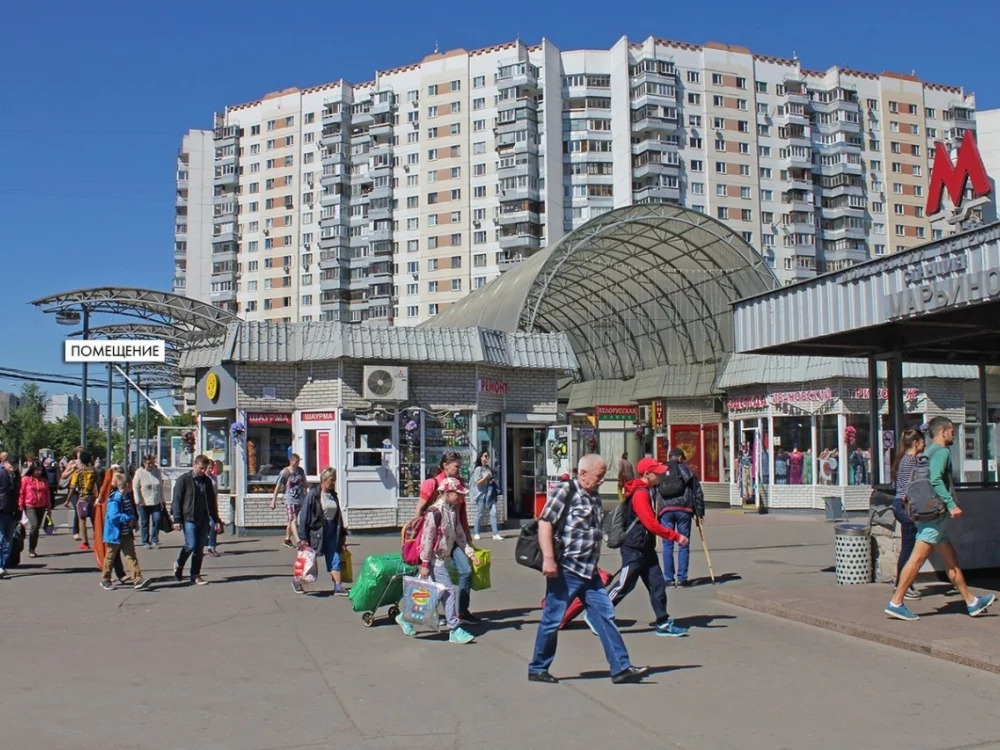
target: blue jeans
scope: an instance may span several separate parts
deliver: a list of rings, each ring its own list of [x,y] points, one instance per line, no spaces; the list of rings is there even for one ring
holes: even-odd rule
[[[200,575],[201,567],[204,554],[204,548],[208,542],[210,525],[200,525],[191,521],[185,521],[183,525],[184,537],[184,545],[181,549],[176,562],[179,570],[182,571],[189,558],[191,559],[190,577],[192,581]]]
[[[210,523],[207,538],[207,546],[209,550],[215,551],[216,547],[217,534],[214,523]]]
[[[335,532],[336,532],[339,526],[338,521],[332,521],[324,520],[323,554],[325,558],[326,565],[328,572],[341,571],[341,564],[340,549],[338,543],[339,539]]]
[[[532,659],[528,668],[529,674],[548,671],[555,657],[559,626],[570,602],[579,597],[584,602],[590,623],[599,636],[612,675],[620,673],[631,665],[626,647],[614,621],[614,607],[596,570],[589,580],[561,568],[558,577],[546,579],[546,590],[545,605],[537,632]]]
[[[893,509],[894,515],[901,526],[901,548],[899,557],[897,563],[897,583],[901,576],[902,570],[914,550],[917,533],[916,524],[910,520],[902,505],[902,499],[897,497],[893,502]]]
[[[691,533],[693,514],[685,511],[668,511],[660,517],[661,524],[689,538]],[[674,542],[663,540],[663,571],[665,582],[670,583],[674,581]],[[688,581],[688,575],[690,555],[690,546],[679,546],[677,564],[676,579],[679,584]]]
[[[492,533],[494,536],[498,535],[497,511],[496,500],[497,494],[492,491],[488,491],[481,494],[476,502],[476,512],[473,527],[473,531],[475,535],[479,535],[479,528],[481,517],[488,512]]]
[[[458,589],[458,610],[460,615],[464,614],[468,612],[470,602],[471,586],[472,565],[463,548],[456,545],[452,551],[452,558],[459,576]]]
[[[12,517],[5,514],[0,516],[0,569],[6,569],[8,564],[11,547],[11,543],[14,533],[19,522],[19,518]]]
[[[162,506],[151,506],[137,505],[140,523],[141,544],[145,545],[151,543],[158,544],[159,526],[162,514]]]

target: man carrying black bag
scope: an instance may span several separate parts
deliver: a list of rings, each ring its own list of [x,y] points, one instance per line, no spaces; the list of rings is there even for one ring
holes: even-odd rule
[[[542,572],[546,579],[545,607],[538,627],[533,656],[528,668],[528,681],[554,683],[559,681],[548,671],[555,657],[558,630],[567,607],[577,597],[584,601],[590,620],[602,643],[610,668],[612,680],[616,684],[640,681],[649,669],[631,665],[626,647],[614,621],[614,609],[597,571],[603,535],[601,499],[597,493],[606,473],[606,463],[599,455],[591,454],[580,458],[577,480],[563,484],[548,500],[539,517],[538,540],[542,553]],[[558,525],[562,545],[561,558],[556,558],[555,529]]]

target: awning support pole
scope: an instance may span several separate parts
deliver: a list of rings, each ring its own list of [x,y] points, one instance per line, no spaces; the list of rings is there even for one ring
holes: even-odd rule
[[[987,374],[985,365],[979,364],[978,369],[980,427],[981,479],[984,484],[989,481],[988,473],[989,467],[988,449],[989,445],[989,432],[987,392]]]
[[[873,487],[880,484],[881,466],[881,440],[879,432],[879,416],[878,361],[873,357],[869,357],[868,362],[869,402],[869,450],[871,458],[871,483]],[[847,455],[843,458],[846,462]]]

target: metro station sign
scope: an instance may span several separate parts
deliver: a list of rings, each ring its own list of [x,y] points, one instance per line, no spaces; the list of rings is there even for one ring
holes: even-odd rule
[[[943,192],[947,191],[954,209],[946,218],[949,223],[957,223],[966,219],[971,209],[984,201],[976,200],[964,205],[966,186],[971,182],[973,199],[982,199],[992,193],[992,186],[981,157],[973,131],[967,130],[958,151],[956,162],[952,162],[947,146],[941,142],[935,142],[935,157],[932,167],[925,213],[929,218],[942,218],[934,215],[943,213],[942,202]]]

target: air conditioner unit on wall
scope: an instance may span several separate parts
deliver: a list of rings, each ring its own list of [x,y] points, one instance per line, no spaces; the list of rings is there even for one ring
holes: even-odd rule
[[[362,389],[364,398],[373,401],[404,401],[408,399],[408,367],[373,365],[365,365],[363,369],[363,380]]]
[[[638,421],[642,423],[650,423],[651,419],[650,415],[650,411],[651,407],[647,404],[642,404],[638,406]]]

